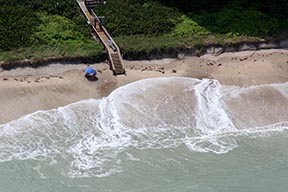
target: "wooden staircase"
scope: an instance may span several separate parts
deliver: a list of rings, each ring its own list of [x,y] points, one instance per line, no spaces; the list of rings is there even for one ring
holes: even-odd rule
[[[78,4],[88,21],[88,23],[93,30],[94,35],[97,37],[104,46],[107,53],[109,57],[110,68],[115,76],[121,74],[125,74],[125,70],[122,63],[123,63],[121,54],[119,48],[110,35],[101,22],[101,21],[95,13],[92,8],[93,8],[98,5],[104,4],[106,2],[103,0],[76,0]]]

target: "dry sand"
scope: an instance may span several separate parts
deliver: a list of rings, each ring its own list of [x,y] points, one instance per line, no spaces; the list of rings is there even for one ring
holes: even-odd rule
[[[218,56],[206,55],[199,57],[186,57],[175,59],[168,59],[148,61],[123,61],[128,75],[114,77],[107,64],[103,63],[90,65],[98,70],[98,81],[93,82],[89,81],[84,77],[83,70],[87,65],[57,64],[52,64],[48,66],[36,68],[20,68],[8,71],[4,71],[0,69],[0,124],[7,122],[38,110],[43,110],[55,108],[88,98],[100,98],[106,96],[115,89],[124,85],[141,79],[155,77],[167,77],[176,76],[198,78],[210,78],[219,80],[220,83],[226,85],[235,85],[245,87],[253,85],[288,82],[288,50],[262,50],[233,53],[226,53]]]

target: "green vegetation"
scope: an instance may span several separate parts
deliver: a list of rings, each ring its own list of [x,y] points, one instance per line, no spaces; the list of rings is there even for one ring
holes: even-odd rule
[[[42,13],[37,13],[38,18],[42,22],[37,27],[33,36],[34,39],[36,44],[41,44],[53,46],[56,45],[64,45],[71,46],[69,45],[76,46],[74,45],[84,46],[82,45],[92,43],[85,36],[82,32],[78,30],[78,26],[72,21],[65,17],[57,15],[48,15],[45,13],[40,12]]]
[[[0,53],[0,61],[5,61],[10,62],[18,60],[30,59],[31,60],[40,60],[46,58],[60,58],[64,57],[69,58],[96,58],[102,56],[103,52],[103,47],[99,44],[95,44],[89,44],[80,46],[75,44],[76,45],[63,45],[51,46],[45,45],[29,47],[20,48],[11,50],[12,51],[7,51]]]
[[[231,9],[225,8],[220,11],[215,13],[198,15],[192,16],[192,20],[193,19],[202,26],[214,33],[221,34],[243,35],[247,35],[260,36],[271,34],[272,32],[276,32],[279,30],[280,24],[277,19],[271,18],[260,12],[256,10],[243,10],[240,8],[235,8]]]
[[[167,7],[162,5],[156,1],[148,1],[144,2],[139,0],[111,0],[104,6],[102,6],[97,9],[97,13],[105,16],[105,25],[113,36],[124,35],[133,35],[137,34],[156,35],[167,33],[169,33],[175,25],[173,21],[174,18],[177,18],[178,13],[175,9]]]
[[[33,44],[33,39],[32,37],[33,33],[40,22],[38,18],[36,16],[31,10],[25,8],[19,7],[16,12],[13,7],[5,6],[1,6],[0,9],[0,26],[1,24],[0,31],[0,51],[1,49],[5,51],[15,48],[17,48],[27,46],[29,46]]]
[[[0,22],[1,26],[0,31],[0,61],[11,61],[25,59],[35,60],[50,57],[93,57],[101,55],[103,52],[103,47],[98,43],[89,38],[89,30],[86,25],[85,20],[78,9],[76,2],[67,0],[65,1],[48,0],[50,1],[43,0],[33,1],[23,0],[19,2],[14,0],[8,1],[8,2],[0,0],[1,5],[0,12]]]
[[[288,29],[288,2],[284,0],[266,1],[255,0],[251,1],[245,0],[221,0],[217,1],[209,0],[198,1],[190,0],[175,1],[171,0],[108,0],[107,5],[99,6],[96,10],[97,14],[105,16],[105,26],[115,39],[123,53],[149,52],[158,50],[214,44],[235,43],[243,41],[256,41],[260,39],[287,37]],[[94,57],[103,53],[103,47],[89,36],[90,30],[75,0],[39,0],[35,1],[27,0],[0,0],[0,61],[9,61],[27,59],[38,59],[50,57]]]
[[[151,35],[141,35],[119,36],[115,38],[123,53],[131,53],[144,52],[148,53],[154,51],[159,51],[167,49],[176,48],[186,48],[196,46],[208,45],[215,44],[213,45],[226,44],[230,44],[237,43],[243,41],[258,41],[262,38],[258,37],[248,36],[234,36],[218,34],[205,35],[199,35],[177,36],[168,34],[166,35],[153,36]]]
[[[212,32],[207,29],[207,28],[200,26],[197,22],[190,18],[185,15],[182,15],[178,21],[177,19],[177,21],[174,28],[172,32],[172,34],[176,36],[191,35],[208,35],[212,33]]]

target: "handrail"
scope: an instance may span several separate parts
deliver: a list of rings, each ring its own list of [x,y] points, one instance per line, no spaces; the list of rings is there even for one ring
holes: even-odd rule
[[[110,63],[110,69],[113,70],[114,75],[123,74],[125,74],[125,69],[124,69],[122,64],[123,62],[121,53],[119,48],[104,26],[102,25],[101,21],[91,7],[87,9],[87,6],[85,2],[85,0],[76,0],[81,9],[88,21],[88,23],[93,30],[94,34],[96,34],[101,43],[103,44],[108,55]],[[117,58],[113,56],[116,56],[117,53]]]
[[[117,50],[117,52],[121,62],[122,62],[122,56],[120,50],[118,46],[115,42],[114,40],[110,35],[104,26],[102,24],[101,28],[102,26],[102,29],[106,35],[109,39],[109,41],[110,39]],[[92,15],[95,16],[95,17],[98,21],[100,24],[101,22],[96,14],[92,9],[91,11]]]
[[[105,46],[105,50],[109,52],[109,49],[104,41],[100,38],[99,39],[104,46]],[[108,52],[108,56],[111,62],[112,61],[113,61],[112,55],[109,53]],[[95,33],[96,29],[95,26],[91,26],[94,30],[95,34],[96,32]],[[111,66],[113,71],[115,70],[115,68],[112,64]]]

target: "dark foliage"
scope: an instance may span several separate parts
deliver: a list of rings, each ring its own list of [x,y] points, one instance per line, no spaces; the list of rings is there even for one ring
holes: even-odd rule
[[[255,0],[257,5],[258,10],[265,14],[266,14],[271,17],[273,17],[279,20],[279,21],[286,20],[288,17],[288,1],[286,0],[272,0],[274,1],[268,0]]]
[[[33,40],[32,36],[37,27],[40,22],[39,20],[32,10],[30,9],[19,7],[15,9],[14,7],[8,6],[1,6],[0,9],[0,49],[5,50],[9,50],[15,48],[30,46],[32,43],[33,45]]]
[[[4,0],[0,0],[1,7],[3,5],[11,6],[15,8],[20,7],[22,7],[30,9],[34,11],[43,11],[49,14],[55,14],[67,17],[67,18],[71,19],[79,16],[79,14],[76,0],[20,0],[22,1],[16,0],[10,0],[8,1]]]
[[[234,8],[225,8],[217,12],[209,14],[208,13],[204,13],[197,15],[192,16],[193,20],[195,20],[198,24],[207,29],[213,33],[223,34],[240,35],[254,35],[259,36],[266,35],[270,34],[279,30],[280,25],[277,19],[268,16],[258,11],[251,9],[246,10]]]
[[[114,37],[117,36],[121,38],[135,36],[133,44],[137,44],[137,40],[143,36],[154,40],[150,42],[144,47],[153,46],[154,41],[162,41],[157,37],[164,36],[168,38],[172,35],[176,39],[183,36],[187,37],[202,38],[203,36],[218,35],[230,38],[245,36],[262,37],[270,36],[273,34],[287,34],[288,30],[288,0],[282,0],[204,0],[200,1],[192,0],[108,0],[107,4],[96,8],[97,15],[105,15],[105,26]],[[89,28],[75,0],[0,0],[0,50],[11,50],[23,47],[28,47],[34,45],[40,46],[44,45],[55,46],[71,46],[71,50],[80,46],[85,46],[89,40]],[[146,38],[144,42],[149,42]]]
[[[96,9],[98,13],[105,16],[105,23],[108,30],[112,32],[113,35],[121,35],[144,34],[161,34],[169,32],[175,25],[173,22],[173,18],[177,17],[177,12],[172,8],[166,7],[155,1],[151,1],[129,0],[111,0],[105,5]]]
[[[208,12],[215,12],[221,9],[226,6],[228,2],[229,3],[230,0],[216,0],[218,1],[212,0],[204,0],[200,1],[194,0],[183,0],[179,1],[173,0],[157,0],[160,2],[166,5],[173,7],[177,7],[180,11],[189,12],[198,13],[204,10]]]

